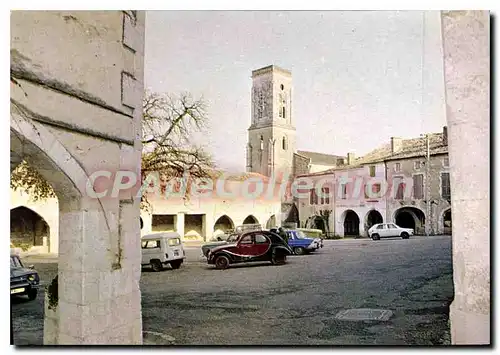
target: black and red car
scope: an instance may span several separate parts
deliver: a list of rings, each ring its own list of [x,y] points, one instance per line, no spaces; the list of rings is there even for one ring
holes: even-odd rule
[[[228,268],[230,264],[252,262],[258,262],[269,261],[274,265],[281,265],[286,263],[286,256],[293,254],[292,250],[284,240],[278,235],[269,231],[254,231],[245,233],[235,242],[215,247],[209,250],[207,258],[208,264],[214,265],[218,269],[224,269]]]

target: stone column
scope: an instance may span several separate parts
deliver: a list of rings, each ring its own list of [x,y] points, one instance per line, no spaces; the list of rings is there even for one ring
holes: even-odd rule
[[[176,218],[176,232],[178,232],[180,234],[182,242],[183,240],[184,242],[185,228],[185,212],[178,212]]]
[[[490,134],[489,130],[490,112],[490,28],[488,11],[443,11],[441,14],[443,39],[449,150],[451,195],[453,228],[453,268],[455,297],[450,309],[451,336],[453,344],[469,344],[473,345],[490,343],[490,212],[489,207],[490,199],[489,192]]]

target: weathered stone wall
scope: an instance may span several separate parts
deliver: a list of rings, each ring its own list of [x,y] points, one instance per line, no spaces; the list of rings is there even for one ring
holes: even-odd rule
[[[424,195],[422,199],[415,199],[413,195],[413,189],[410,189],[411,194],[405,194],[403,200],[396,200],[393,194],[387,195],[387,206],[388,220],[394,222],[396,211],[401,208],[407,206],[420,209],[425,216],[426,223],[429,222],[430,226],[429,232],[431,235],[444,233],[444,229],[442,219],[444,212],[451,208],[450,201],[442,197],[442,187],[441,173],[449,173],[449,166],[446,165],[446,158],[448,158],[448,154],[440,154],[430,156],[430,166],[428,180],[427,180],[425,164],[427,158],[423,157],[396,160],[387,162],[387,171],[388,181],[392,184],[394,178],[401,177],[407,177],[411,180],[413,175],[422,173],[424,182]],[[429,199],[431,202],[430,215],[429,217],[425,197],[425,192],[429,183]],[[416,168],[415,162],[420,162],[420,168]],[[400,171],[396,171],[396,164],[400,165]]]
[[[490,15],[488,11],[442,11],[442,21],[449,149],[452,193],[453,245],[453,268],[455,297],[450,309],[451,335],[453,344],[490,344],[490,189]]]
[[[97,170],[106,170],[114,174],[119,170],[128,170],[140,174],[141,144],[140,140],[142,111],[145,13],[132,11],[14,11],[11,15],[11,158],[11,169],[24,158],[53,186],[59,201],[59,239],[58,295],[54,313],[59,321],[46,323],[58,329],[46,329],[46,344],[55,341],[59,344],[75,345],[82,344],[122,345],[142,343],[142,325],[139,283],[140,273],[139,202],[130,191],[111,197],[94,198],[87,188],[90,176]]]

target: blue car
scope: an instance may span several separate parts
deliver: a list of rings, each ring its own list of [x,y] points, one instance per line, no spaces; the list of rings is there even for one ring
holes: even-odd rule
[[[318,249],[323,247],[323,240],[320,238],[311,238],[305,235],[302,231],[296,230],[286,230],[288,238],[288,244],[296,255],[301,255],[312,252]],[[277,229],[271,229],[272,232],[278,233]]]

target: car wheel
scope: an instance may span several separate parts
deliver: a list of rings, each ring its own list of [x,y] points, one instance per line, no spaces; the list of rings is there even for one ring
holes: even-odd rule
[[[380,236],[377,234],[373,234],[372,236],[372,240],[380,240]]]
[[[182,261],[181,260],[178,260],[170,262],[170,267],[171,265],[172,269],[179,269],[182,264]]]
[[[151,268],[152,266],[153,271],[158,272],[163,270],[163,266],[160,260],[153,260],[149,263],[151,263]]]
[[[28,295],[28,299],[31,301],[35,300],[37,297],[38,291],[36,289],[32,289],[34,290],[29,291]]]
[[[220,256],[217,256],[214,263],[215,263],[216,269],[227,269],[229,265],[229,260],[226,256],[222,255],[218,255]]]
[[[300,255],[306,254],[305,253],[305,249],[301,247],[295,247],[293,250],[295,254]]]
[[[277,252],[279,253],[273,253],[271,259],[271,263],[274,265],[284,265],[286,262],[286,254],[281,252]]]
[[[409,234],[407,232],[403,232],[401,235],[401,238],[404,239],[409,239]]]

